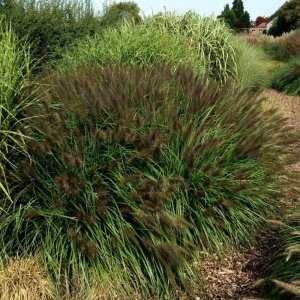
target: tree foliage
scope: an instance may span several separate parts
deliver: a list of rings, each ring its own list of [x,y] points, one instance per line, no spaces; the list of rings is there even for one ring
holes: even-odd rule
[[[290,31],[295,29],[300,28],[300,0],[289,0],[291,1],[286,1],[275,13],[273,16],[275,17],[274,23],[270,29],[268,33],[274,36],[279,36],[283,34],[285,32],[290,32]]]

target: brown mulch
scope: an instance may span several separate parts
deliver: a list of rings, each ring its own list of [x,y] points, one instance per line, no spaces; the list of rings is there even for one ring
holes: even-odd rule
[[[270,250],[272,243],[272,233],[262,237],[260,244],[250,249],[241,249],[240,254],[235,251],[229,253],[222,259],[215,255],[207,257],[197,263],[202,273],[206,283],[206,295],[202,300],[210,300],[214,299],[225,300],[238,300],[255,299],[253,297],[257,296],[257,290],[253,289],[253,285],[265,276],[263,272],[270,256]],[[288,119],[287,121],[294,133],[299,134],[299,140],[294,143],[291,147],[292,152],[296,152],[300,151],[300,97],[285,95],[269,89],[263,91],[261,95],[266,98],[266,103],[279,108]],[[300,153],[299,155],[299,162],[290,167],[296,172],[300,172]],[[282,199],[292,205],[296,203],[300,203],[300,199]]]

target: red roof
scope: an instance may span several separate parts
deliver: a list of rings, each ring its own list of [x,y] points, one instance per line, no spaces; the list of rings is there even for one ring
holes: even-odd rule
[[[267,22],[263,22],[261,23],[256,27],[259,28],[266,28],[267,26]]]

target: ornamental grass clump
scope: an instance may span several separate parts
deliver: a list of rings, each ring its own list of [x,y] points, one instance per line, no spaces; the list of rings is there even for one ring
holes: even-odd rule
[[[180,66],[175,73],[167,64],[145,67],[118,65],[107,65],[102,68],[96,65],[83,67],[62,75],[53,74],[42,81],[38,95],[44,95],[44,102],[30,113],[42,115],[31,127],[40,129],[32,133],[38,140],[27,145],[33,161],[20,160],[13,180],[15,196],[13,206],[3,200],[7,213],[1,216],[0,248],[3,255],[38,251],[62,290],[70,289],[66,283],[76,273],[88,284],[91,267],[102,281],[116,281],[127,290],[137,290],[144,298],[155,295],[173,298],[175,288],[193,290],[199,282],[189,262],[196,254],[197,249],[221,253],[225,248],[251,243],[267,215],[273,212],[273,198],[280,193],[284,185],[288,188],[284,165],[292,160],[285,150],[289,142],[285,122],[274,110],[262,110],[262,99],[244,92],[231,89],[229,85],[219,88],[216,83],[200,80],[189,67]]]

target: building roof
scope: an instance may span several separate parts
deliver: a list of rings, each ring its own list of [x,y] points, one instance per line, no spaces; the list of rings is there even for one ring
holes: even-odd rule
[[[259,28],[266,28],[267,26],[267,22],[263,22],[261,23],[256,27]]]

